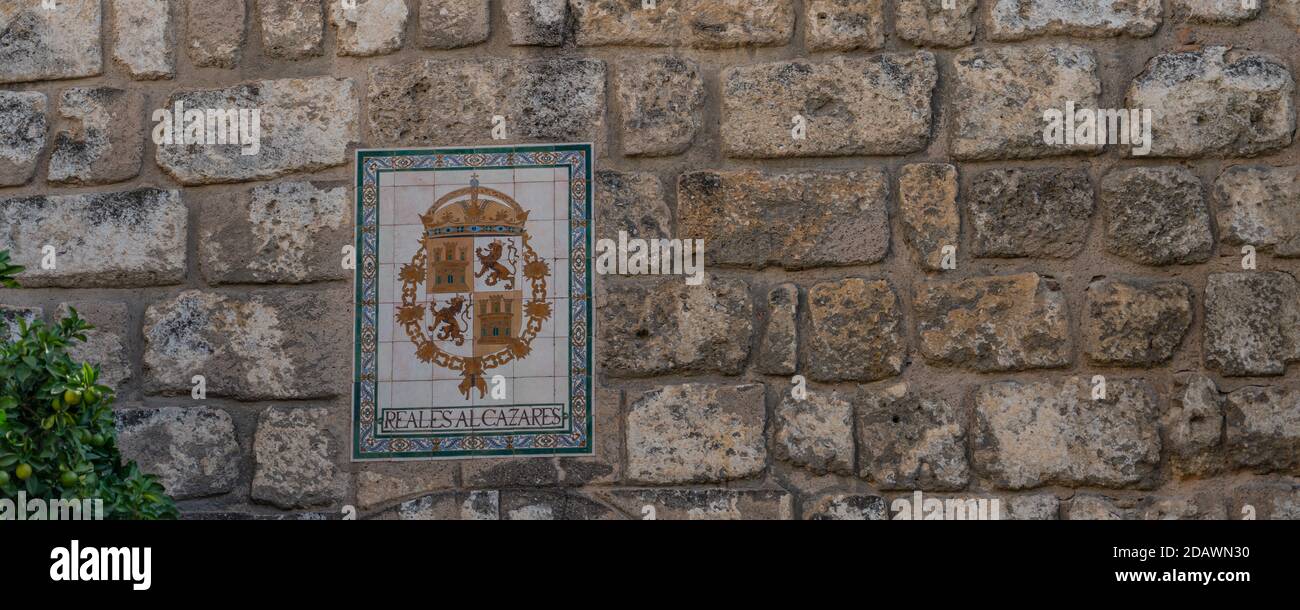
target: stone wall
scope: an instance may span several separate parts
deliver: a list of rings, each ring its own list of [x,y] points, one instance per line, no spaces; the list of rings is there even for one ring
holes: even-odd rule
[[[1300,146],[1295,145],[1300,0],[1244,0],[646,0],[361,0],[349,12],[336,0],[105,0],[5,0],[0,10],[0,246],[28,267],[21,290],[0,290],[4,317],[59,317],[72,305],[98,327],[78,355],[102,363],[106,380],[119,389],[121,443],[197,518],[335,518],[349,506],[370,518],[641,518],[650,504],[656,518],[883,518],[893,497],[1000,497],[1010,518],[1241,518],[1247,504],[1259,518],[1300,518]],[[351,150],[367,146],[491,144],[491,116],[506,116],[509,142],[593,141],[597,147],[599,233],[706,239],[709,280],[697,287],[676,278],[603,277],[598,287],[597,455],[587,458],[350,463],[351,272],[341,267],[341,248],[352,241]],[[155,146],[151,114],[178,103],[262,108],[262,148]],[[1133,155],[1133,146],[1045,145],[1042,113],[1070,102],[1081,108],[1149,108],[1153,113],[1151,155]],[[206,400],[190,398],[193,374],[206,376]],[[1257,249],[1257,269],[1242,269],[1242,245]],[[55,246],[56,268],[41,269],[42,246]],[[791,138],[792,116],[807,119],[807,137]],[[794,374],[807,378],[807,398],[792,397]]]

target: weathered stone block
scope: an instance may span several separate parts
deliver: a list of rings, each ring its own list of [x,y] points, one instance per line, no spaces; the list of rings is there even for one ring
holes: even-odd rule
[[[306,182],[282,182],[255,187],[236,203],[227,196],[206,201],[200,210],[198,254],[203,273],[209,283],[294,283],[346,279],[353,275],[340,264],[342,246],[352,243],[353,235],[348,189],[342,187],[323,189]]]
[[[204,375],[207,395],[247,400],[266,400],[329,397],[341,393],[349,379],[350,313],[345,296],[335,293],[311,291],[254,292],[245,296],[230,296],[191,290],[150,305],[145,311],[143,367],[147,393],[190,394],[194,375]]]
[[[612,491],[605,495],[608,501],[625,513],[636,518],[645,518],[644,507],[651,506],[655,520],[789,520],[794,518],[793,497],[783,490],[751,489],[631,489]]]
[[[899,375],[909,360],[903,309],[894,288],[885,280],[870,281],[859,278],[849,278],[841,281],[817,283],[808,291],[809,336],[803,368],[812,379],[820,381],[872,381]]]
[[[1151,156],[1176,157],[1218,157],[1251,156],[1286,147],[1291,143],[1296,129],[1295,108],[1292,100],[1295,88],[1293,77],[1283,61],[1270,56],[1240,51],[1231,51],[1226,47],[1209,47],[1201,50],[1162,54],[1150,60],[1142,73],[1137,76],[1128,89],[1126,107],[1151,109],[1153,118]]]
[[[544,457],[534,458],[514,458],[487,460],[467,460],[462,463],[462,478],[464,486],[483,488],[518,487],[548,487],[557,485],[560,480],[560,473],[553,459]]]
[[[0,32],[5,33],[4,44],[0,46],[0,83],[77,78],[100,75],[103,69],[101,49],[101,0],[66,0],[58,3],[59,10],[47,10],[38,2],[6,2],[0,5]]]
[[[392,53],[400,49],[404,41],[404,32],[409,12],[405,0],[357,0],[355,8],[345,9],[339,1],[329,2],[330,23],[337,29],[337,54],[341,56],[374,56]]]
[[[1209,274],[1206,282],[1203,348],[1207,367],[1218,371],[1225,376],[1282,375],[1288,362],[1300,360],[1300,285],[1292,275],[1273,271],[1252,271],[1246,272]]]
[[[244,23],[246,15],[245,0],[208,0],[201,2],[186,2],[186,20],[187,49],[190,60],[196,67],[209,67],[231,69],[238,65],[246,39]]]
[[[205,407],[163,407],[157,408],[120,409],[116,411],[117,443],[124,458],[136,461],[144,472],[157,475],[168,495],[177,500],[225,494],[233,490],[239,476],[241,456],[231,417],[223,410]]]
[[[1014,275],[972,278],[955,282],[935,283],[919,287],[914,308],[922,357],[932,364],[964,367],[984,372],[1063,367],[1071,363],[1073,351],[1065,296],[1053,281],[1032,273]]]
[[[608,507],[578,493],[554,490],[505,490],[500,493],[500,515],[503,520],[566,520],[614,520],[627,518]]]
[[[452,461],[412,462],[368,463],[356,475],[356,499],[361,510],[369,510],[411,496],[455,487],[459,464]],[[403,510],[410,503],[402,503]]]
[[[429,495],[402,503],[398,511],[398,518],[402,520],[498,520],[500,511],[499,507],[500,499],[499,492],[494,490],[485,491],[445,492]]]
[[[341,473],[334,462],[335,442],[327,427],[328,410],[324,408],[290,407],[270,407],[260,414],[254,439],[253,452],[255,467],[250,497],[255,500],[273,504],[284,509],[335,504],[342,499]]]
[[[286,59],[298,59],[321,55],[324,25],[324,16],[322,0],[257,0],[260,16],[263,49],[265,54],[271,57]]]
[[[1300,257],[1300,169],[1257,166],[1237,166],[1224,171],[1215,182],[1215,191],[1218,204],[1218,225],[1225,243],[1236,245],[1249,244],[1262,251],[1271,251],[1275,256],[1289,258]]]
[[[570,0],[570,7],[574,15],[576,41],[581,46],[622,45],[645,46],[675,46],[682,41],[684,33],[683,13],[685,0],[658,0],[648,9],[641,0]]]
[[[157,146],[155,157],[159,166],[176,180],[187,185],[236,182],[272,178],[295,172],[309,172],[350,162],[347,146],[359,139],[358,106],[352,80],[325,77],[302,79],[263,80],[222,89],[180,92],[171,96],[164,108],[173,109],[180,102],[187,111],[195,109],[233,110],[237,109],[260,110],[260,134],[255,148],[240,144],[220,144],[198,145],[166,144]]]
[[[883,489],[936,490],[955,490],[964,488],[970,478],[966,455],[966,413],[943,398],[911,392],[904,382],[878,391],[864,391],[856,412],[856,427],[859,475]]]
[[[680,232],[687,238],[705,239],[709,264],[760,268],[777,264],[788,269],[866,264],[882,261],[889,249],[888,178],[882,170],[840,171],[805,171],[793,173],[765,173],[753,170],[703,171],[683,174],[678,180],[678,213]]]
[[[1237,25],[1256,18],[1262,11],[1263,3],[1258,1],[1236,0],[1172,0],[1171,9],[1173,19],[1195,23],[1227,25]]]
[[[1113,171],[1102,178],[1100,198],[1106,221],[1107,251],[1147,265],[1188,264],[1209,260],[1214,245],[1209,213],[1199,179],[1187,169],[1170,167],[1165,168],[1140,167]]]
[[[1242,485],[1230,491],[1228,499],[1228,514],[1230,518],[1239,519],[1252,518],[1262,520],[1300,520],[1300,487],[1292,481],[1253,481]]]
[[[1092,362],[1099,364],[1148,367],[1170,360],[1192,323],[1192,303],[1190,286],[1178,281],[1130,281],[1106,279],[1094,282],[1088,287],[1086,313],[1083,328],[1085,350]]]
[[[1224,422],[1219,394],[1213,380],[1198,374],[1184,374],[1177,377],[1177,386],[1170,402],[1170,406],[1162,418],[1164,443],[1169,451],[1169,461],[1175,474],[1180,476],[1217,474],[1223,468],[1224,454],[1221,440]]]
[[[1120,487],[1150,483],[1159,462],[1161,442],[1156,422],[1157,404],[1153,390],[1142,380],[1108,379],[1106,398],[1094,400],[1088,378],[1072,377],[1061,380],[1024,383],[1011,381],[981,385],[974,391],[975,423],[972,439],[973,467],[1001,488],[1022,489],[1051,484]]]
[[[1161,0],[1097,0],[1086,2],[1071,0],[996,0],[988,11],[989,39],[999,41],[1022,40],[1035,36],[1062,35],[1096,38],[1124,35],[1139,37],[1151,36],[1160,25],[1162,11]]]
[[[873,495],[849,494],[827,494],[805,503],[803,520],[850,520],[854,521],[871,520],[888,520],[889,516],[884,497]]]
[[[187,211],[179,192],[145,188],[129,191],[68,195],[31,196],[0,199],[0,218],[10,229],[0,232],[0,250],[10,250],[14,263],[27,268],[18,278],[24,287],[127,287],[179,283],[185,274]],[[45,244],[55,247],[55,267],[43,270],[41,263]]]
[[[961,51],[955,55],[952,91],[949,107],[955,109],[949,144],[951,154],[961,160],[1018,159],[1043,157],[1101,150],[1101,146],[1081,143],[1071,145],[1047,143],[1044,138],[1044,112],[1054,109],[1064,112],[1069,101],[1079,108],[1096,108],[1101,86],[1095,56],[1091,50],[1081,46],[1053,44],[1027,46],[976,48]]]
[[[1085,169],[1049,168],[1045,169],[995,169],[986,171],[976,176],[970,188],[970,219],[973,231],[972,248],[974,256],[994,258],[1011,257],[1071,258],[1079,254],[1085,245],[1094,208],[1092,184]]]
[[[729,68],[722,74],[722,152],[731,157],[756,158],[862,155],[895,155],[921,151],[927,146],[931,122],[931,97],[937,82],[937,70],[933,54],[923,51],[910,54],[883,54],[864,59],[837,57],[821,64],[798,60]],[[796,114],[806,121],[806,137],[797,140],[791,132]]]
[[[172,0],[112,0],[112,8],[114,15],[114,37],[113,56],[116,61],[126,67],[132,78],[139,80],[164,79],[171,78],[175,72],[175,28],[171,17],[172,11]]]
[[[595,454],[591,456],[559,458],[558,465],[563,474],[562,481],[565,486],[614,484],[621,481],[623,476],[622,462],[624,453],[623,448],[624,441],[622,391],[597,386],[594,400]]]
[[[126,304],[121,302],[79,301],[61,303],[57,311],[57,318],[61,319],[69,315],[70,309],[75,308],[79,316],[95,328],[84,332],[86,336],[86,342],[75,342],[66,350],[75,363],[87,362],[100,367],[99,383],[121,392],[123,383],[132,377],[132,363],[127,348],[129,338],[133,333],[129,324],[129,315]]]
[[[89,88],[76,87],[63,90],[59,112],[72,125],[70,130],[61,130],[56,134],[49,164],[49,182],[76,185],[97,185],[123,181],[138,175],[142,164],[145,130],[142,123],[145,112],[145,101],[142,93],[113,88]]]
[[[645,282],[607,281],[597,285],[598,351],[602,370],[614,376],[651,376],[683,371],[715,371],[734,376],[742,371],[749,354],[754,315],[747,284],[741,280],[707,277],[700,286],[688,286],[679,277]]]
[[[806,397],[796,400],[788,389],[776,410],[776,428],[774,448],[776,459],[788,462],[820,474],[828,473],[851,474],[853,470],[854,456],[853,405],[847,398],[834,391],[808,391]]]
[[[567,30],[567,0],[504,0],[503,7],[512,45],[558,46],[563,44]]]
[[[978,4],[977,0],[955,0],[950,8],[944,8],[944,0],[895,0],[895,30],[900,38],[917,46],[956,47],[964,46],[973,42],[976,28],[974,14]]]
[[[655,174],[642,172],[622,172],[610,170],[598,170],[594,177],[595,192],[594,197],[599,222],[596,228],[596,238],[617,240],[619,231],[626,232],[629,238],[655,239],[669,238],[671,234],[671,213],[666,203],[662,184]]]
[[[47,99],[43,93],[33,92],[0,91],[0,186],[24,185],[35,173],[38,158],[45,146],[47,123],[46,115]]]
[[[447,49],[468,46],[484,42],[490,37],[489,0],[420,0],[420,20],[419,29],[420,43],[422,47]]]
[[[876,49],[884,46],[885,34],[883,0],[808,0],[805,4],[805,46],[813,51],[868,49]]]
[[[369,90],[369,119],[372,136],[393,144],[454,145],[491,142],[492,116],[505,116],[508,141],[601,141],[605,100],[605,64],[600,60],[565,58],[525,60],[488,59],[435,60],[371,68]]]
[[[1300,391],[1276,387],[1247,386],[1229,393],[1223,399],[1227,446],[1231,459],[1236,465],[1262,471],[1275,470],[1294,474],[1300,471]]]
[[[7,342],[16,341],[20,336],[20,320],[25,321],[29,326],[35,321],[43,319],[43,309],[39,307],[12,306],[0,304],[0,338]]]
[[[785,283],[773,287],[768,293],[767,322],[755,361],[758,370],[766,374],[789,375],[795,373],[797,365],[798,325],[797,315],[799,296],[799,289],[795,284]]]
[[[621,127],[624,155],[660,156],[680,154],[689,148],[700,128],[700,117],[705,101],[704,84],[697,65],[691,61],[671,56],[653,56],[625,64],[619,71],[614,87],[622,109]]]
[[[948,164],[922,163],[906,165],[902,168],[899,179],[900,218],[903,228],[904,239],[910,246],[917,261],[926,269],[937,270],[942,268],[945,246],[951,246],[955,262],[960,239],[961,214],[957,206],[958,190],[958,176],[956,167]]]
[[[642,394],[630,404],[627,419],[627,446],[628,479],[639,483],[660,484],[719,482],[756,476],[766,468],[767,452],[764,431],[766,420],[763,384],[751,384],[735,386],[699,384],[668,385]]]
[[[692,46],[702,48],[730,48],[744,46],[771,46],[787,44],[794,30],[795,14],[792,0],[711,0],[707,2],[691,1],[682,2],[682,31],[686,42]]]

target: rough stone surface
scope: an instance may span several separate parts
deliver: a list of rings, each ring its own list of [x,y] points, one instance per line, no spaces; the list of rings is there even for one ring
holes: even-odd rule
[[[1298,32],[1300,32],[1300,0],[1274,0],[1268,3],[1270,14],[1279,16],[1283,22],[1288,24]]]
[[[615,91],[622,109],[621,130],[624,155],[660,156],[680,154],[689,148],[700,128],[701,114],[705,101],[705,89],[698,65],[691,61],[672,56],[663,55],[650,57],[622,66],[615,81]]]
[[[333,456],[336,452],[335,442],[326,428],[328,410],[324,408],[292,407],[272,407],[263,411],[259,417],[253,445],[255,467],[250,496],[254,500],[273,504],[285,509],[334,504],[341,500],[340,472],[333,461]]]
[[[1060,508],[1060,500],[1053,494],[1031,494],[1015,496],[1006,499],[1005,513],[1004,519],[1015,520],[1059,520]]]
[[[322,0],[256,0],[260,15],[263,49],[265,54],[273,58],[288,59],[298,59],[321,55],[324,30],[324,16]]]
[[[755,362],[759,371],[766,374],[790,375],[796,371],[797,363],[798,334],[797,330],[798,320],[797,316],[799,296],[799,289],[795,284],[783,283],[772,288],[767,295],[767,323]]]
[[[348,145],[359,140],[358,107],[352,80],[325,77],[302,79],[263,80],[222,89],[183,92],[172,95],[164,108],[173,109],[178,101],[187,109],[260,109],[260,148],[256,154],[242,154],[249,148],[238,144],[191,145],[165,144],[156,148],[156,162],[172,178],[187,185],[233,182],[272,178],[294,172],[309,172],[350,162]]]
[[[20,336],[20,327],[19,320],[23,320],[29,325],[33,322],[43,318],[43,309],[39,307],[33,307],[13,306],[0,304],[0,337],[7,341],[16,341]]]
[[[62,91],[59,111],[68,127],[55,135],[48,176],[49,182],[76,185],[97,185],[123,181],[138,175],[142,165],[145,128],[141,125],[145,114],[145,99],[141,93],[113,88],[92,88],[74,87]]]
[[[143,362],[146,392],[190,395],[193,375],[204,375],[207,395],[249,400],[265,400],[326,397],[338,394],[348,378],[351,312],[337,294],[313,291],[257,292],[236,296],[189,290],[151,305],[145,310],[143,335],[145,341]]]
[[[422,62],[374,67],[370,71],[368,114],[372,138],[392,144],[457,145],[491,142],[491,116],[505,116],[508,141],[599,141],[603,132],[606,70],[602,60],[562,58],[513,61],[493,58],[479,59],[426,60]]]
[[[597,285],[597,309],[602,312],[602,324],[598,325],[597,355],[604,373],[617,376],[650,376],[689,370],[719,372],[733,375],[741,372],[748,357],[754,322],[754,311],[746,283],[741,280],[706,277],[700,286],[688,286],[679,277],[643,282],[604,282]]]
[[[1034,158],[1100,150],[1100,146],[1087,144],[1063,145],[1049,144],[1044,141],[1044,112],[1053,109],[1065,112],[1068,102],[1073,102],[1077,108],[1096,108],[1101,87],[1094,52],[1083,46],[1053,44],[1043,45],[981,47],[960,51],[953,58],[953,77],[948,105],[953,111],[949,145],[951,154],[961,160],[1011,159]]]
[[[794,30],[795,12],[792,0],[711,0],[707,2],[681,1],[681,26],[685,41],[693,47],[714,49],[746,46],[768,46],[784,44],[790,40]]]
[[[804,398],[796,400],[788,389],[776,410],[776,427],[774,448],[775,458],[820,473],[852,474],[854,461],[853,404],[837,392],[809,390]]]
[[[47,98],[43,93],[33,92],[0,91],[0,187],[25,184],[35,173],[38,157],[46,145],[47,112]]]
[[[591,456],[573,457],[563,457],[558,460],[558,465],[563,474],[562,481],[565,486],[584,485],[606,485],[620,482],[623,477],[623,448],[625,436],[623,428],[623,395],[621,391],[597,386],[594,400],[595,454]]]
[[[25,288],[49,286],[114,288],[179,283],[185,274],[187,211],[179,192],[143,188],[138,190],[70,195],[29,196],[0,199],[0,218],[5,229],[0,229],[0,250],[10,250],[14,264],[27,267],[18,279]],[[55,247],[55,264],[53,269],[41,268],[44,245]]]
[[[807,300],[808,329],[811,334],[807,341],[803,368],[811,379],[822,381],[873,381],[900,374],[909,360],[903,309],[898,296],[888,281],[850,278],[840,281],[819,282],[809,289]]]
[[[1055,282],[1032,273],[974,278],[959,281],[929,284],[919,287],[914,307],[921,355],[932,364],[964,367],[984,372],[1063,367],[1071,363],[1073,351],[1065,296]]]
[[[803,520],[851,520],[855,521],[870,520],[888,520],[889,516],[884,497],[873,495],[851,494],[827,494],[805,503]]]
[[[1168,452],[1172,469],[1179,476],[1216,474],[1223,466],[1222,441],[1224,422],[1220,398],[1217,388],[1212,380],[1200,374],[1182,374],[1177,379],[1177,385],[1168,409],[1162,417],[1164,445]]]
[[[420,0],[420,9],[419,39],[422,47],[448,49],[473,45],[486,41],[490,34],[489,0]]]
[[[1300,488],[1293,481],[1263,481],[1247,483],[1230,491],[1228,499],[1228,518],[1237,519],[1246,518],[1248,515],[1260,520],[1300,520]]]
[[[494,490],[489,491],[447,492],[432,494],[404,502],[399,506],[398,515],[399,520],[497,520],[499,516],[500,493]]]
[[[1292,75],[1282,60],[1270,56],[1220,47],[1209,47],[1201,50],[1161,54],[1150,60],[1145,70],[1137,76],[1128,89],[1126,107],[1152,110],[1152,142],[1150,156],[1176,157],[1225,156],[1251,156],[1283,148],[1292,142],[1296,127],[1293,97],[1295,85]]]
[[[1282,375],[1288,362],[1300,360],[1300,286],[1294,277],[1282,272],[1262,271],[1209,274],[1206,282],[1203,348],[1207,368],[1216,369],[1224,376]]]
[[[1228,451],[1235,465],[1262,471],[1300,472],[1300,391],[1274,387],[1250,386],[1228,393],[1223,400]]]
[[[171,78],[175,72],[175,29],[172,19],[172,0],[111,0],[115,20],[114,31],[113,56],[116,61],[126,67],[132,78],[143,80]]]
[[[1161,443],[1156,421],[1157,404],[1153,390],[1142,380],[1108,379],[1106,398],[1094,400],[1088,378],[1072,377],[1060,380],[1025,383],[1010,381],[981,385],[974,392],[975,428],[972,433],[972,456],[974,469],[1003,489],[1022,489],[1052,484],[1112,487],[1123,487],[1148,483],[1158,466]]]
[[[503,6],[512,45],[560,46],[564,41],[567,29],[567,0],[503,0]]]
[[[787,520],[794,519],[793,496],[782,490],[754,489],[635,489],[613,491],[606,495],[609,502],[633,518],[644,519],[652,516],[657,520]],[[645,506],[651,506],[652,513],[645,513]]]
[[[462,479],[464,486],[493,488],[510,487],[542,487],[558,485],[560,478],[560,473],[554,461],[547,458],[506,458],[493,460],[470,460],[462,463]]]
[[[456,463],[447,461],[432,461],[428,462],[399,462],[366,464],[363,470],[357,472],[355,479],[357,503],[362,510],[367,510],[411,496],[455,487],[458,468]]]
[[[163,407],[157,408],[123,409],[116,412],[117,443],[124,458],[136,461],[144,472],[158,475],[167,494],[177,500],[225,494],[233,490],[239,478],[241,455],[231,417],[223,410],[205,407]]]
[[[760,474],[766,466],[767,450],[764,434],[766,415],[764,404],[764,385],[758,384],[733,386],[690,383],[667,386],[646,392],[630,403],[627,419],[627,461],[629,478],[637,483],[660,484],[718,482],[747,478]]]
[[[913,44],[921,46],[950,47],[960,47],[971,43],[974,39],[976,28],[974,14],[978,4],[977,0],[954,0],[952,8],[944,8],[944,0],[895,0],[895,30],[900,38]]]
[[[1249,244],[1261,251],[1271,251],[1275,256],[1287,258],[1300,258],[1300,169],[1295,168],[1254,166],[1237,166],[1224,171],[1215,182],[1215,190],[1218,207],[1218,226],[1224,242],[1233,245]]]
[[[995,0],[988,12],[989,39],[1000,41],[1023,40],[1034,36],[1065,35],[1096,38],[1122,35],[1145,37],[1154,33],[1161,23],[1161,0],[1099,0],[1084,2],[1073,0]]]
[[[889,250],[888,177],[880,170],[842,171],[803,171],[792,173],[765,173],[753,170],[705,171],[682,174],[678,182],[678,207],[679,229],[683,237],[705,239],[708,264],[758,268],[777,265],[790,269],[875,263],[883,259]]]
[[[319,188],[307,182],[281,182],[252,188],[247,195],[234,202],[227,196],[208,201],[200,210],[198,254],[201,267],[208,283],[297,283],[351,278],[352,273],[341,265],[341,249],[352,242],[351,204],[347,188]]]
[[[625,518],[610,508],[578,493],[552,490],[509,490],[501,492],[500,507],[501,518],[508,520],[606,520]]]
[[[884,45],[885,33],[883,0],[809,0],[804,4],[805,20],[805,46],[812,51],[867,49],[877,49]]]
[[[132,332],[129,322],[129,315],[126,304],[121,302],[79,301],[61,303],[56,314],[57,320],[68,316],[71,309],[76,309],[80,317],[95,328],[84,332],[86,336],[86,342],[75,342],[66,350],[74,362],[87,362],[100,367],[99,383],[110,387],[119,392],[123,390],[123,383],[132,377],[132,366],[127,345]]]
[[[945,246],[952,246],[952,253],[955,258],[960,242],[961,215],[957,205],[958,193],[958,176],[956,167],[950,164],[923,163],[903,166],[899,179],[899,209],[904,239],[909,245],[917,262],[926,269],[937,270],[942,268]]]
[[[1074,258],[1085,246],[1094,208],[1092,184],[1085,169],[1050,168],[1046,169],[995,169],[986,171],[976,176],[970,188],[969,216],[973,233],[972,250],[975,257],[1003,258],[1013,257]]]
[[[598,170],[594,177],[595,190],[594,196],[598,225],[596,229],[596,238],[617,240],[619,231],[626,232],[629,238],[655,239],[670,238],[671,213],[666,203],[663,186],[658,177],[649,172],[622,172],[610,170]]]
[[[202,2],[186,2],[186,47],[190,61],[197,67],[206,67],[230,69],[238,66],[247,37],[244,24],[246,13],[245,0],[206,0]]]
[[[1085,350],[1091,361],[1097,364],[1150,367],[1166,361],[1172,357],[1190,328],[1193,316],[1191,288],[1180,281],[1134,281],[1107,279],[1089,284],[1083,331]]]
[[[360,57],[382,55],[394,52],[401,48],[404,40],[404,32],[409,12],[405,0],[357,0],[355,9],[344,9],[339,1],[329,2],[329,14],[331,23],[337,30],[337,54],[341,56],[356,56]]]
[[[1100,199],[1105,217],[1107,250],[1114,254],[1148,265],[1188,264],[1209,260],[1214,245],[1210,217],[1199,179],[1187,169],[1171,167],[1160,168],[1141,167],[1114,171],[1104,177],[1101,182]]]
[[[43,8],[40,2],[6,2],[0,5],[0,32],[4,33],[4,44],[0,45],[0,83],[24,82],[42,80],[65,79],[95,76],[102,73],[101,32],[102,23],[101,0],[65,0],[57,5],[60,9],[51,11]]]
[[[905,382],[877,391],[864,392],[856,413],[856,427],[859,474],[882,489],[934,490],[935,491],[963,489],[970,478],[966,455],[966,414],[948,401],[938,397],[911,392]]]
[[[1245,0],[1172,0],[1171,7],[1172,17],[1177,20],[1206,24],[1237,25],[1258,17],[1262,11],[1264,3],[1259,1],[1249,2]]]
[[[724,154],[732,157],[753,158],[904,154],[923,150],[928,142],[931,123],[931,97],[938,78],[935,57],[926,50],[909,54],[883,54],[861,59],[838,56],[827,62],[787,61],[730,68],[722,73],[722,145]],[[798,140],[791,134],[796,114],[806,120],[806,137]]]

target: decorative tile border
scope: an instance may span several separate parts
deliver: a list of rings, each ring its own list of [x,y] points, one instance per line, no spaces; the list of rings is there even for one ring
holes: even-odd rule
[[[352,460],[448,459],[506,456],[584,455],[593,453],[593,346],[592,279],[589,271],[593,229],[592,145],[588,144],[428,149],[369,149],[356,151],[356,210],[358,266],[355,276],[355,299]],[[567,382],[566,416],[559,431],[464,432],[403,434],[382,433],[379,423],[379,352],[380,217],[381,187],[381,175],[390,172],[423,172],[512,169],[567,168],[569,189],[568,260],[568,374],[554,379]],[[561,271],[552,268],[550,278]]]

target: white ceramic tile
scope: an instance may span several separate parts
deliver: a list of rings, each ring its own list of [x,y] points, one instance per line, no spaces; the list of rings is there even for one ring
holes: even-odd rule
[[[515,389],[521,402],[532,403],[546,403],[555,402],[555,378],[546,377],[519,378],[515,380]]]
[[[392,405],[392,397],[393,383],[389,382],[379,382],[377,385],[377,405],[381,410]]]
[[[471,398],[466,398],[459,390],[460,380],[440,380],[430,382],[432,406],[448,406],[467,407],[473,404],[472,397],[477,396],[478,390],[471,389]]]
[[[554,216],[554,193],[553,183],[549,182],[530,182],[515,185],[514,199],[529,213],[529,221],[539,221],[552,220]]]
[[[379,173],[379,185],[381,188],[383,187],[392,185],[394,181],[394,172],[388,171],[384,171]]]
[[[527,228],[530,238],[529,243],[536,254],[541,258],[546,259],[550,259],[554,257],[554,221],[540,221],[538,222],[530,222]]]
[[[569,295],[569,281],[570,271],[569,267],[570,263],[568,259],[553,259],[551,263],[554,269],[552,277],[548,280],[548,298],[567,298]]]
[[[562,378],[567,375],[566,371],[570,363],[569,345],[567,341],[558,341],[554,343],[553,353],[554,373],[558,379],[556,383],[563,383]]]
[[[504,396],[501,398],[494,398],[493,394],[497,387],[497,381],[494,374],[489,372],[486,376],[487,390],[486,394],[480,398],[478,391],[471,392],[472,403],[477,406],[498,405],[505,405],[514,404],[518,402],[515,391],[515,378],[502,375],[500,383],[504,390]]]
[[[394,213],[395,187],[381,187],[379,191],[379,222],[380,226],[393,224]]]
[[[554,355],[554,338],[538,336],[531,344],[532,350],[528,356],[515,363],[514,374],[516,378],[531,377],[541,377],[554,375],[553,359]]]
[[[552,195],[554,206],[554,219],[565,220],[570,219],[570,186],[566,178],[562,181],[552,183]]]
[[[522,168],[514,170],[514,182],[519,183],[546,182],[550,182],[554,180],[554,174],[551,168]]]
[[[496,185],[513,184],[514,180],[513,170],[507,169],[467,169],[465,170],[453,170],[433,172],[437,184],[444,184],[469,185],[473,176],[477,175],[480,185],[496,188]]]
[[[394,340],[393,336],[395,323],[394,319],[395,306],[391,303],[382,303],[378,305],[377,318],[379,342],[390,342]]]
[[[394,297],[395,265],[389,264],[380,264],[378,272],[378,291],[379,303],[394,303]]]
[[[570,299],[552,299],[551,302],[553,315],[550,321],[552,332],[552,336],[559,337],[569,337],[570,308]]]
[[[430,363],[421,362],[415,355],[416,347],[410,339],[406,340],[393,342],[393,367],[392,380],[397,381],[428,380],[432,379],[434,366]]]
[[[394,251],[394,263],[400,266],[411,262],[418,250],[422,247],[423,231],[423,226],[418,224],[411,225],[395,225],[393,233]]]
[[[435,188],[428,186],[405,186],[403,187],[395,187],[395,208],[394,223],[398,225],[422,225],[420,215],[425,213],[433,204],[435,200]]]
[[[392,185],[399,186],[433,186],[435,179],[433,172],[421,171],[408,171],[397,171]]]
[[[392,380],[393,344],[390,342],[381,342],[377,344],[378,373],[378,380],[382,382]]]
[[[552,168],[553,179],[557,181],[567,181],[570,177],[570,168],[567,166],[558,167]]]
[[[395,231],[392,230],[392,225],[381,225],[378,234],[378,250],[380,259],[379,263],[393,263],[395,256]]]
[[[391,383],[392,391],[391,408],[424,408],[432,405],[432,386],[430,381],[406,381]]]

